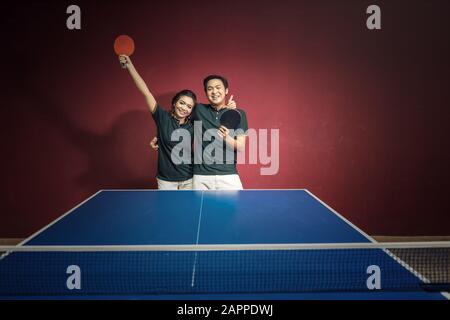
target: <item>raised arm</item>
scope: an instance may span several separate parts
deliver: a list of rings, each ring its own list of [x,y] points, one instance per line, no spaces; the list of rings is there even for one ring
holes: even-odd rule
[[[138,89],[144,96],[146,100],[146,102],[151,112],[154,113],[156,109],[156,101],[153,95],[152,95],[145,82],[141,77],[135,68],[129,56],[123,55],[119,55],[119,59],[122,64],[126,64],[126,67],[130,74]]]

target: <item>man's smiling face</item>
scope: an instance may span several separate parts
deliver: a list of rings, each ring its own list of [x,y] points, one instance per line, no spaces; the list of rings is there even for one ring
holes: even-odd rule
[[[207,82],[206,89],[206,94],[209,101],[213,106],[224,106],[225,104],[225,98],[227,93],[228,95],[228,90],[220,79],[212,79]]]

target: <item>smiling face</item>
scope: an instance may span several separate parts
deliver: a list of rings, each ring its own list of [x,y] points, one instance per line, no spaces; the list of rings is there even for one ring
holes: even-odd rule
[[[206,91],[206,95],[209,101],[213,106],[217,107],[221,107],[225,105],[225,98],[227,93],[228,95],[228,88],[225,88],[224,83],[219,79],[212,79],[207,82],[205,90]]]
[[[187,118],[192,112],[193,108],[195,104],[194,100],[191,97],[182,95],[176,102],[174,105],[174,114],[177,119],[181,120]]]

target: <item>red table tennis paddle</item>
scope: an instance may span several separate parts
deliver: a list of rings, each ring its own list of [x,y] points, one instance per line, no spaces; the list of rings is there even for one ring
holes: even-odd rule
[[[120,35],[115,39],[114,44],[114,50],[117,55],[125,55],[130,56],[134,53],[135,47],[133,39],[130,36],[126,35]],[[122,64],[122,68],[126,68],[126,64]]]

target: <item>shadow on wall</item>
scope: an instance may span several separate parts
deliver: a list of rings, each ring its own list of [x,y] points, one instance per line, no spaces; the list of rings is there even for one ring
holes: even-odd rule
[[[155,177],[157,170],[157,152],[150,148],[150,141],[156,134],[156,126],[149,111],[138,111],[134,110],[120,115],[109,130],[101,135],[78,133],[74,140],[75,145],[88,157],[88,168],[80,177],[78,181],[81,187],[89,187],[101,185],[106,188],[129,189],[157,188]],[[161,101],[162,106],[166,111],[174,94],[170,93],[156,97],[157,102]],[[150,176],[151,172],[154,176]]]
[[[83,128],[64,113],[63,108],[50,97],[47,93],[37,89],[23,77],[19,85],[26,89],[27,95],[38,107],[29,109],[36,118],[47,123],[58,132],[67,143],[78,150],[86,160],[86,168],[74,182],[75,186],[87,190],[96,191],[100,189],[127,189],[158,188],[155,177],[157,170],[157,152],[150,148],[150,141],[156,134],[156,126],[148,109],[134,110],[121,114],[107,131],[100,134],[91,132]],[[164,109],[169,110],[171,100],[175,93],[168,93],[157,97]],[[22,64],[23,74],[29,73],[26,64]]]

